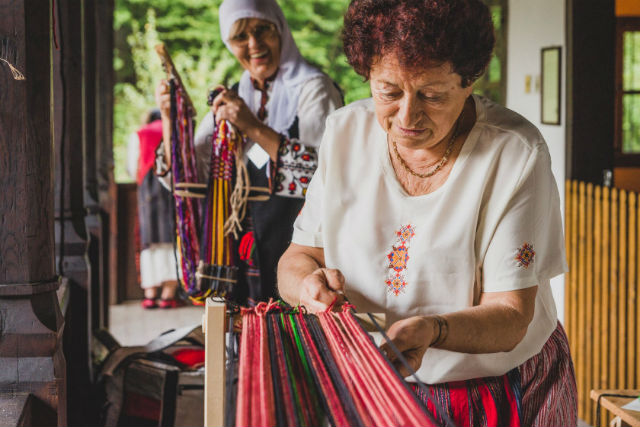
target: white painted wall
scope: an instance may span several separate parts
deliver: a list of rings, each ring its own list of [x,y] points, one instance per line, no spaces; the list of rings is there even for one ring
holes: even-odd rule
[[[565,100],[566,73],[565,18],[565,1],[557,0],[509,0],[507,55],[507,107],[521,114],[539,128],[549,147],[552,160],[552,169],[558,185],[564,217],[565,146],[565,119],[566,115]],[[541,125],[540,112],[541,106],[539,85],[541,64],[540,62],[541,48],[551,46],[562,46],[561,101],[561,126]],[[564,319],[564,277],[559,277],[552,280],[552,287],[560,321]],[[531,76],[531,93],[525,93],[525,83],[527,76]]]

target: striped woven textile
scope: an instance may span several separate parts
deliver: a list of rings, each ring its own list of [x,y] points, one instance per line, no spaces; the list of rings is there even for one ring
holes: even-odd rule
[[[428,386],[431,394],[458,427],[485,427],[500,426],[521,427],[538,426],[542,427],[557,426],[577,426],[577,393],[574,369],[571,359],[567,337],[559,322],[557,327],[540,352],[521,365],[502,376],[475,379],[438,384]],[[434,416],[438,417],[432,403],[427,400],[424,392],[414,386],[414,390],[418,396],[427,406]],[[444,425],[444,420],[439,419],[440,424]]]

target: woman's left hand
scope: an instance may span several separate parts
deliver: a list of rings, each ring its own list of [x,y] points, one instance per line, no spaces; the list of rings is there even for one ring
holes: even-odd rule
[[[260,127],[265,126],[251,111],[242,98],[240,98],[234,90],[223,89],[221,93],[216,96],[211,108],[218,124],[222,119],[230,121],[241,133],[250,134],[253,129]]]
[[[435,339],[435,322],[429,316],[415,316],[409,318],[400,320],[394,323],[387,332],[387,335],[397,348],[403,355],[412,369],[416,371],[421,365],[423,357],[430,344]],[[381,350],[386,354],[393,365],[404,378],[410,374],[398,358],[387,342],[381,346]]]

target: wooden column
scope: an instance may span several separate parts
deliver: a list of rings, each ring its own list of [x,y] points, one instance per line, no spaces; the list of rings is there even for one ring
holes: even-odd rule
[[[0,42],[2,58],[10,63],[25,76],[26,80],[15,80],[6,62],[0,61],[0,186],[2,193],[0,208],[0,380],[0,391],[6,394],[31,393],[45,403],[54,416],[44,423],[67,425],[65,406],[65,368],[61,342],[63,321],[56,293],[58,283],[54,263],[54,246],[53,159],[50,109],[51,105],[50,2],[39,0],[0,0]]]
[[[101,296],[103,287],[102,281],[105,276],[105,256],[103,248],[104,237],[103,232],[103,223],[99,198],[98,168],[99,156],[99,135],[97,127],[98,79],[96,61],[97,52],[96,35],[96,6],[99,0],[85,0],[82,7],[83,19],[82,44],[83,55],[84,111],[84,118],[83,127],[85,144],[84,159],[84,206],[86,213],[85,221],[89,239],[88,259],[91,266],[89,292],[90,296],[89,319],[91,330],[106,326],[106,315]]]
[[[116,252],[112,249],[116,247],[117,225],[117,189],[114,178],[113,139],[113,92],[114,80],[113,61],[114,39],[113,24],[114,0],[100,0],[95,3],[96,69],[96,141],[98,197],[102,227],[102,250],[104,266],[100,284],[100,304],[102,327],[108,327],[108,309],[110,284],[117,271]]]
[[[83,88],[82,11],[84,0],[57,0],[55,13],[57,25],[56,32],[58,49],[53,49],[53,70],[55,155],[55,214],[56,266],[58,274],[67,277],[71,302],[65,315],[64,351],[67,364],[68,402],[68,425],[95,425],[99,408],[92,407],[91,362],[90,338],[92,327],[89,317],[90,294],[90,267],[87,261],[88,243],[83,196],[83,178],[84,172],[83,155],[85,144],[83,137]]]

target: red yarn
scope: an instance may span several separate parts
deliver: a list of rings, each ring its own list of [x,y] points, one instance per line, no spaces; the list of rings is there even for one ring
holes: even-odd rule
[[[351,396],[353,402],[350,411],[354,410],[364,426],[383,425],[406,426],[413,425],[430,426],[434,424],[408,387],[398,376],[354,317],[351,308],[339,313],[326,312],[317,314],[318,322],[324,335],[328,352],[332,356],[337,372],[330,372],[309,328],[307,315],[301,312],[294,314],[281,313],[278,321],[267,322],[266,313],[280,308],[271,303],[260,303],[253,309],[242,309],[242,333],[240,342],[239,375],[236,414],[236,426],[271,426],[276,424],[274,386],[271,368],[271,357],[275,358],[274,368],[281,379],[277,393],[281,396],[283,421],[288,425],[312,425],[320,421],[319,402],[311,399],[317,393],[321,393],[334,425],[347,425],[352,424],[334,383],[337,373],[345,380],[341,382]],[[268,333],[272,334],[274,354],[270,352]],[[313,370],[314,380],[310,382],[308,369]],[[298,341],[304,350],[298,347]]]

